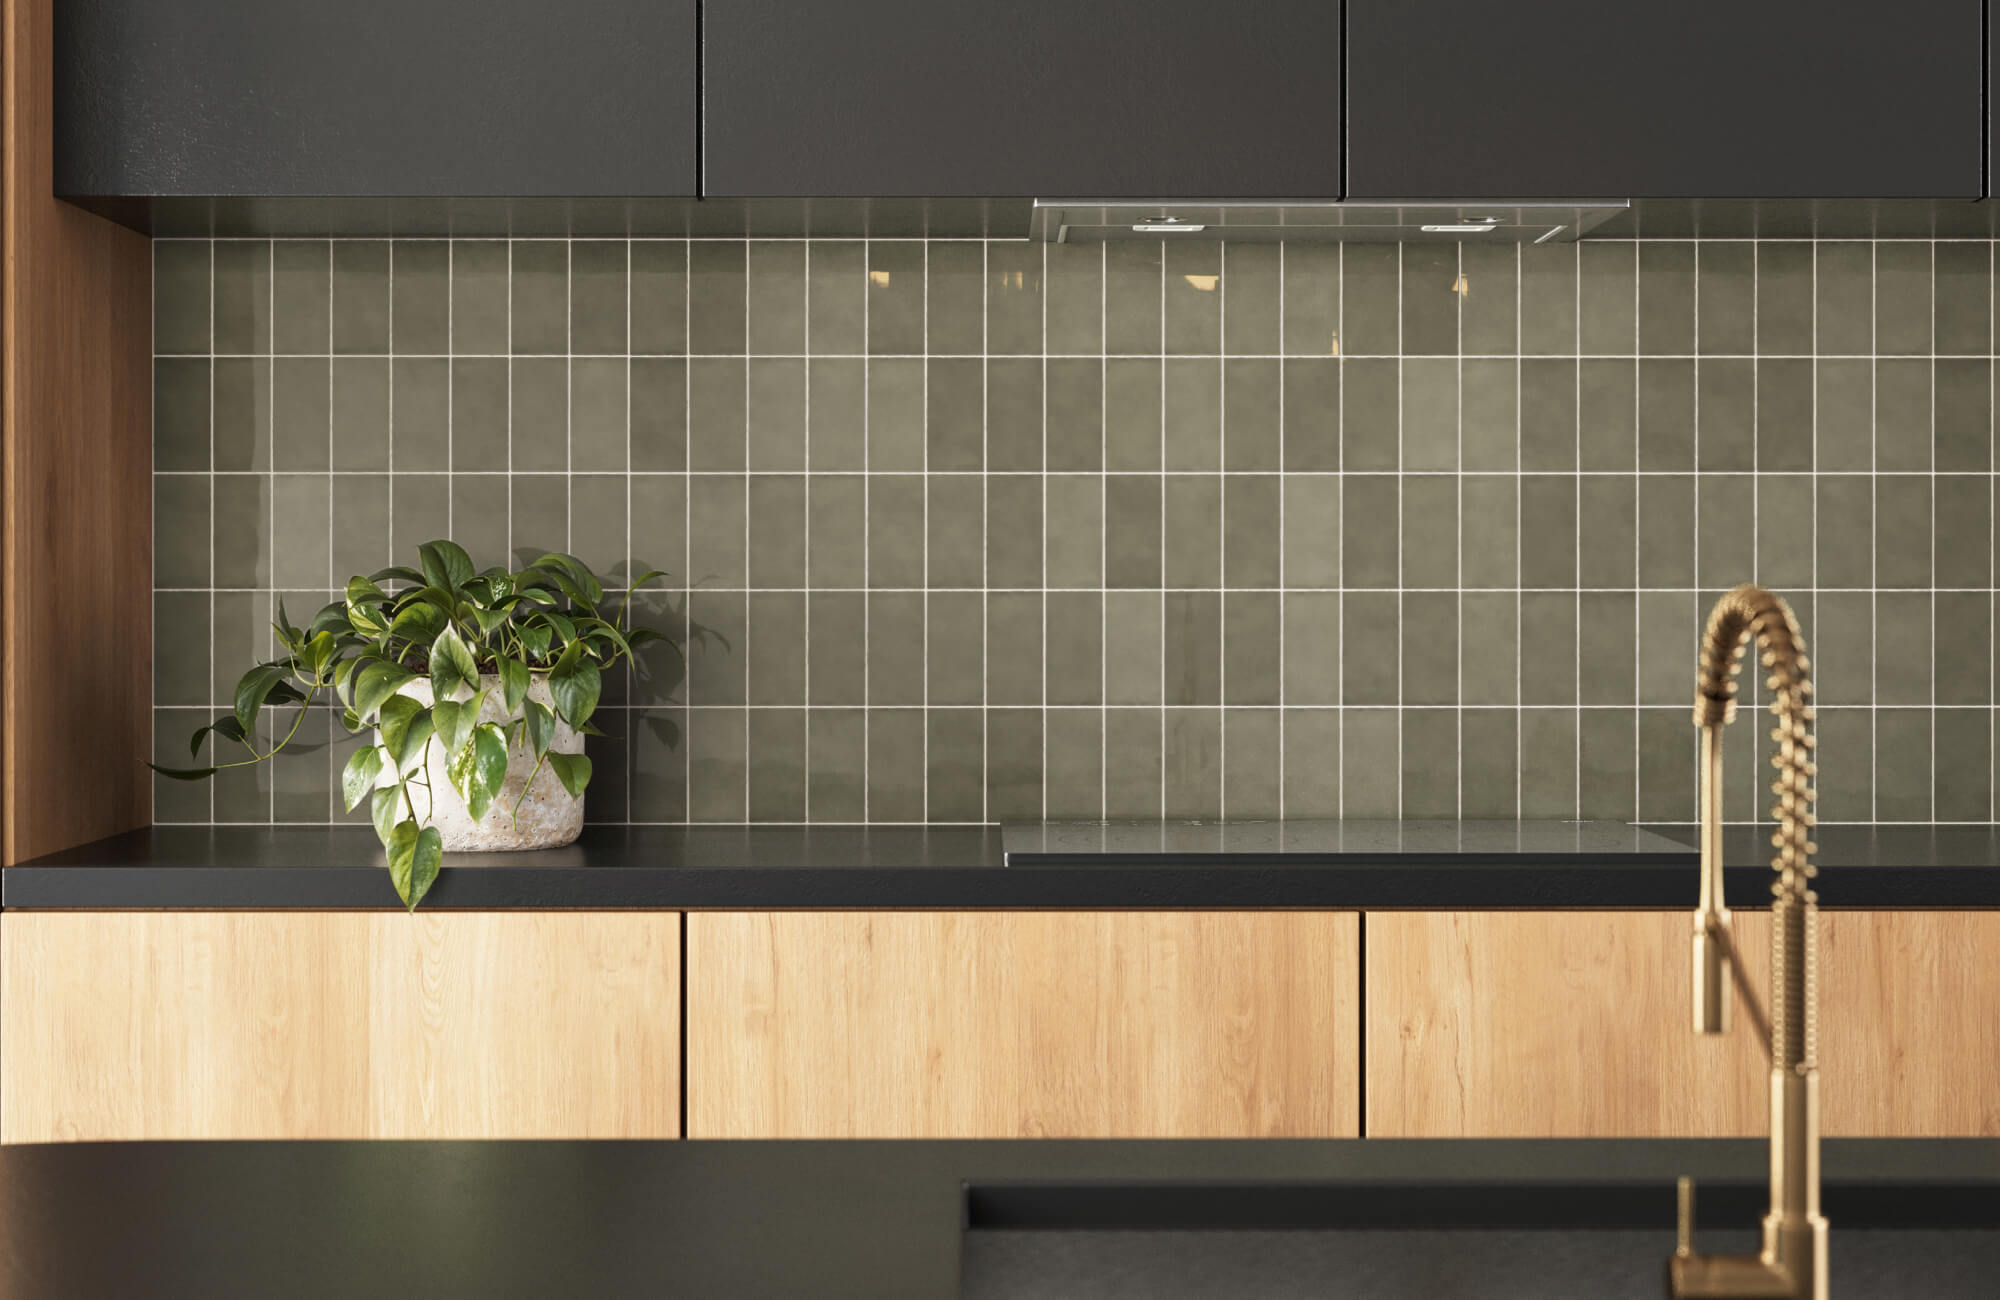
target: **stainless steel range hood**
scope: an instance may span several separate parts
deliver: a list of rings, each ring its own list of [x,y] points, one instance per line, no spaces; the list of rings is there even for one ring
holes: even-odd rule
[[[1556,202],[1514,201],[1296,201],[1210,202],[1122,200],[1036,200],[1030,235],[1045,242],[1080,243],[1170,239],[1254,242],[1297,241],[1568,243],[1630,206],[1626,201]]]

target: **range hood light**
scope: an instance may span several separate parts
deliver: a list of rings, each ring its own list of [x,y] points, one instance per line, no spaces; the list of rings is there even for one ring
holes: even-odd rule
[[[1469,233],[1491,233],[1500,223],[1496,220],[1483,221],[1452,224],[1425,224],[1418,227],[1423,233],[1442,234]]]
[[[1199,233],[1205,230],[1205,225],[1183,223],[1179,218],[1168,216],[1147,218],[1142,222],[1132,226],[1133,232],[1142,234],[1159,233]]]

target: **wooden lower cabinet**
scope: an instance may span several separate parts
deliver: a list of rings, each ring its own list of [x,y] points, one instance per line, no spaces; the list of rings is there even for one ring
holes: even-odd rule
[[[1358,923],[1353,913],[1258,912],[910,913],[693,913],[688,920],[688,1135],[695,1138],[1307,1137],[1356,1135],[1358,1129]]]
[[[667,1138],[678,1136],[679,916],[673,913],[76,913],[10,913],[0,920],[0,1141],[243,1138]]]
[[[1367,1134],[1386,1137],[1610,1136],[1762,1136],[1768,1124],[1768,1057],[1741,1007],[1727,1038],[1700,1038],[1691,1029],[1689,957],[1690,914],[1581,912],[1371,913],[1366,919]],[[1833,1136],[2000,1136],[2000,912],[1824,912],[1821,917],[1821,1068],[1824,1129]],[[1769,914],[1738,911],[1734,923],[1760,998],[1767,998]]]

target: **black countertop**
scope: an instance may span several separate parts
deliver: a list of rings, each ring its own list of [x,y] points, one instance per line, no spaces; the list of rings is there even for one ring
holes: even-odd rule
[[[1411,1227],[1433,1222],[1476,1228],[1657,1226],[1658,1244],[1640,1243],[1649,1279],[1670,1243],[1675,1176],[1695,1175],[1702,1229],[1753,1227],[1767,1150],[1757,1141],[1449,1141],[1364,1139],[1331,1141],[158,1142],[0,1147],[0,1295],[45,1300],[146,1295],[154,1300],[399,1295],[451,1298],[666,1296],[954,1297],[967,1230],[1157,1226],[1344,1228],[1380,1221],[1390,1200]],[[1828,1140],[1824,1153],[1827,1213],[1840,1228],[1992,1228],[2000,1186],[2000,1141]]]
[[[985,827],[592,827],[568,849],[513,854],[451,855],[424,906],[432,908],[763,909],[921,908],[1667,908],[1692,906],[1696,890],[1692,827],[1627,827],[1611,823],[1410,821],[1112,825],[1009,828]],[[345,827],[159,827],[115,837],[0,871],[0,904],[8,908],[392,909],[399,907],[369,828]],[[2000,907],[2000,827],[1834,826],[1820,830],[1820,899],[1828,907]],[[1725,887],[1732,907],[1759,907],[1769,902],[1766,835],[1751,826],[1730,830]]]

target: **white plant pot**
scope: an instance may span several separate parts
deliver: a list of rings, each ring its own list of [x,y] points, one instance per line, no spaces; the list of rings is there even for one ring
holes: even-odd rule
[[[524,743],[511,746],[506,780],[482,820],[474,822],[449,777],[447,754],[436,736],[427,743],[424,774],[430,785],[429,808],[422,786],[413,777],[411,791],[420,823],[438,828],[446,852],[526,850],[566,846],[577,839],[583,826],[584,798],[570,795],[545,762],[536,774],[536,757]],[[500,679],[494,674],[482,674],[479,687],[486,693],[478,721],[506,723]],[[582,754],[585,738],[557,716],[551,752]],[[435,700],[430,680],[419,677],[398,691],[428,707]],[[555,710],[547,674],[535,673],[527,697]]]

